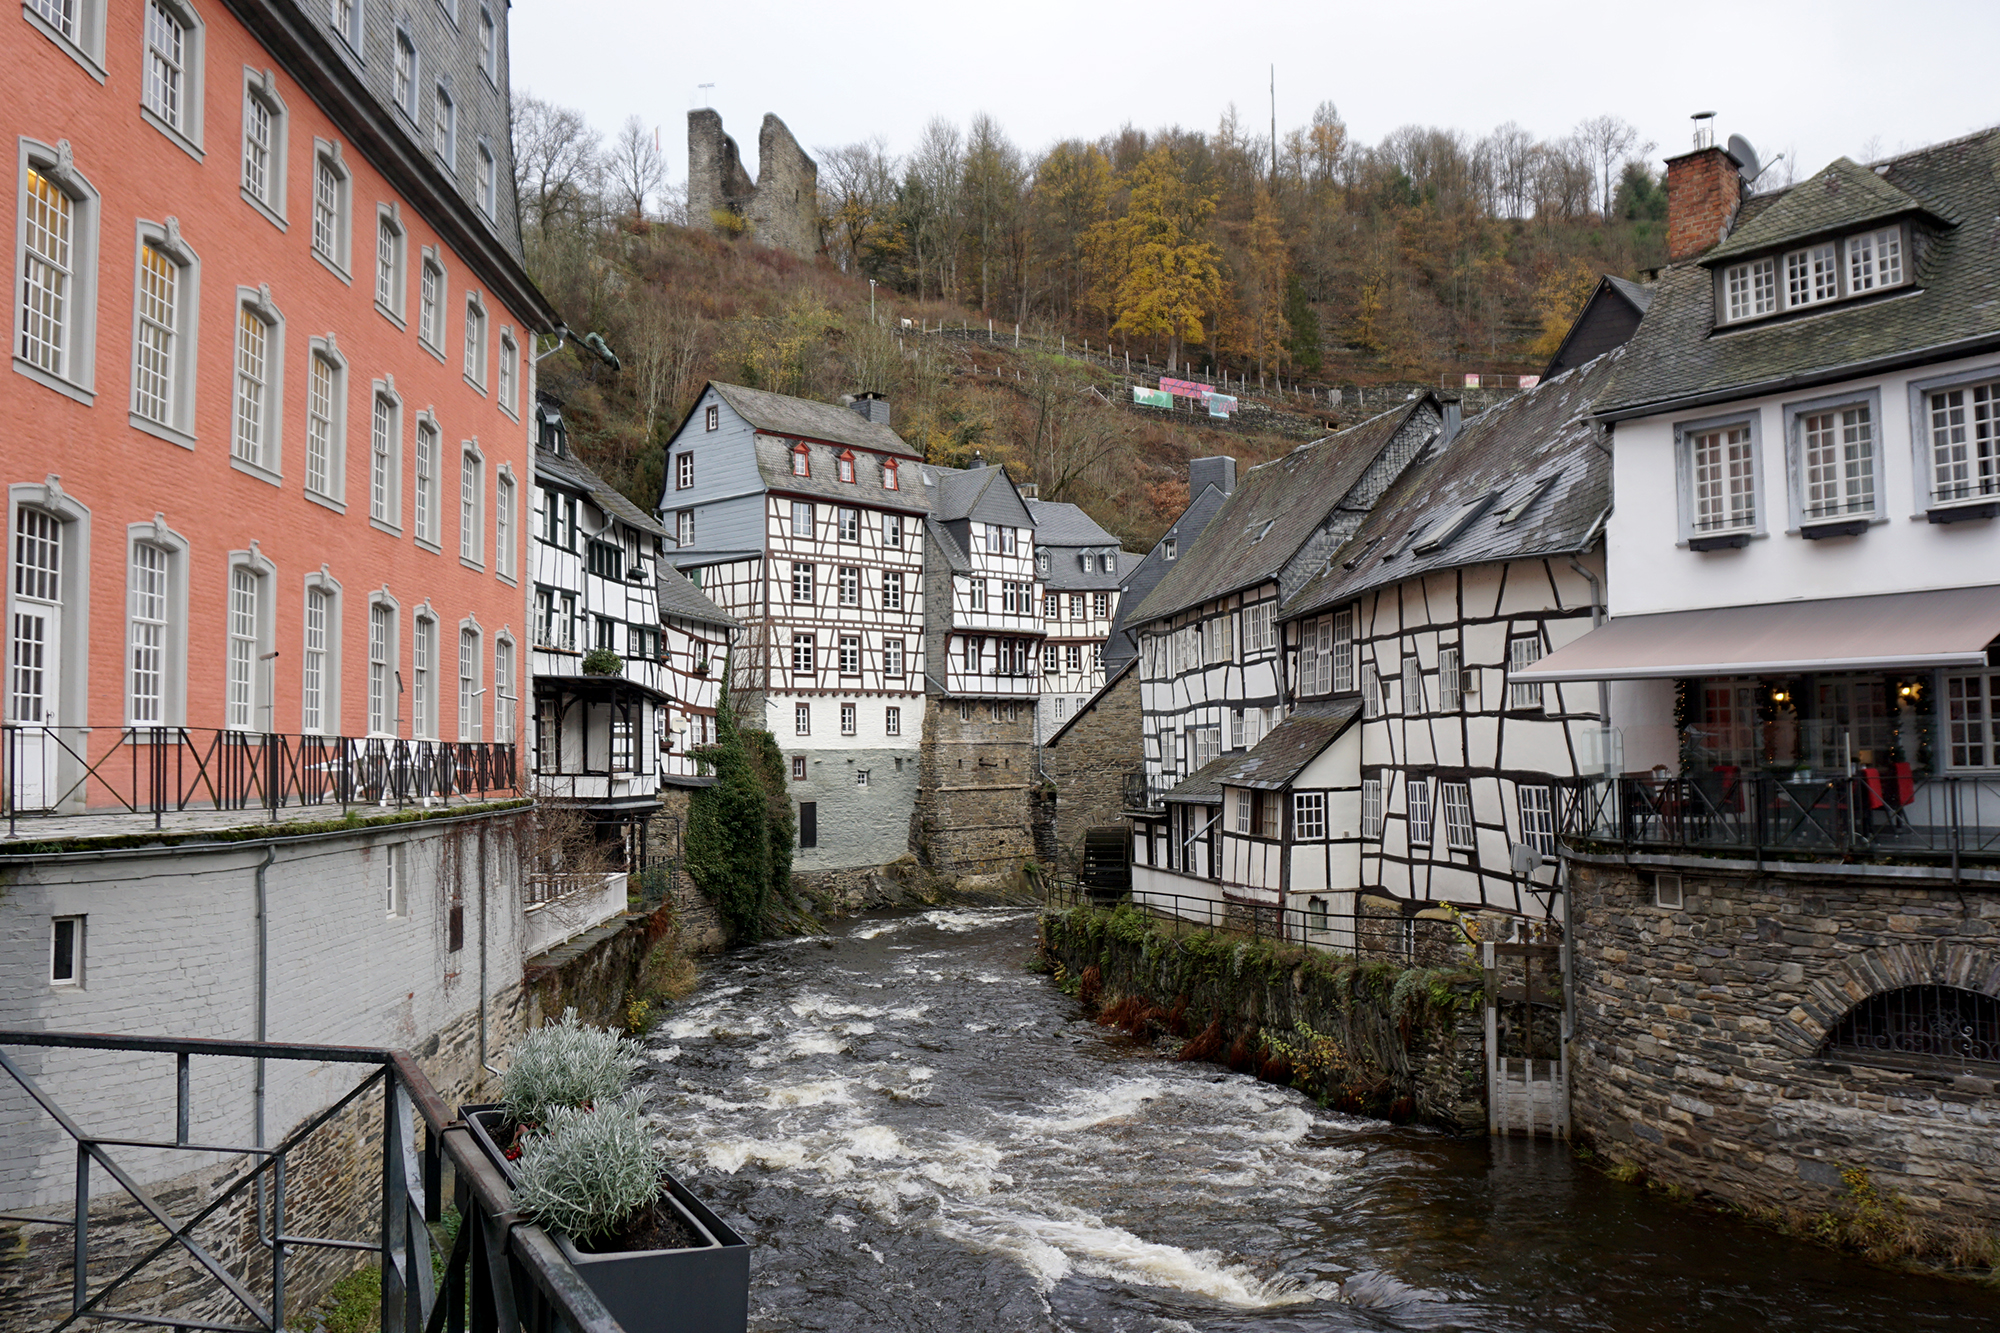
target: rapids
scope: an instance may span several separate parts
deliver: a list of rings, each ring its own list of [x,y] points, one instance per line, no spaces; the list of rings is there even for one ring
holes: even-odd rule
[[[648,1034],[647,1100],[676,1172],[752,1243],[751,1329],[1187,1332],[1191,1330],[1478,1330],[1489,1333],[1589,1330],[1967,1330],[2000,1327],[2000,1293],[1886,1271],[1605,1180],[1550,1143],[1467,1141],[1326,1112],[1298,1093],[1202,1065],[1180,1065],[1088,1021],[1046,978],[1030,973],[1034,914],[1019,909],[951,909],[853,920],[827,935],[768,943],[716,960],[700,989]]]

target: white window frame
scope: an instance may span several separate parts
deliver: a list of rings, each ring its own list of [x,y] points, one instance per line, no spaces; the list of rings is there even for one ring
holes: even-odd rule
[[[1982,516],[2000,500],[2000,366],[1990,365],[1909,383],[1913,467],[1917,477],[1915,518],[1932,517],[1933,521],[1949,522],[1966,515],[1960,511]],[[1939,494],[1931,396],[1962,391],[1966,428],[1968,493],[1963,495]],[[1981,481],[1974,412],[1976,390],[1988,390],[1986,475]]]
[[[1882,422],[1879,388],[1870,389],[1785,404],[1782,410],[1786,428],[1786,454],[1789,514],[1788,531],[1795,533],[1825,525],[1849,523],[1858,520],[1885,521]],[[1808,420],[1831,415],[1836,418],[1835,431],[1844,432],[1849,426],[1839,418],[1851,411],[1864,411],[1868,417],[1868,504],[1818,515],[1808,514],[1811,485],[1811,461],[1807,430]],[[1843,498],[1849,494],[1844,477],[1838,485]],[[1846,440],[1835,440],[1836,447],[1844,447]]]
[[[857,734],[858,721],[857,706],[851,702],[842,702],[839,707],[840,727],[841,734],[847,736],[853,736]]]
[[[441,451],[443,434],[435,418],[426,410],[418,413],[412,436],[412,497],[413,537],[417,545],[441,554]]]
[[[492,741],[497,744],[512,744],[514,739],[515,701],[512,692],[515,688],[518,654],[517,647],[511,635],[504,630],[494,636],[492,685]]]
[[[369,404],[369,487],[370,521],[373,526],[394,535],[401,536],[402,462],[402,401],[395,391],[393,376],[372,383]],[[378,429],[383,416],[387,421],[386,433]]]
[[[1909,254],[1901,225],[1851,235],[1844,240],[1845,257],[1844,280],[1847,294],[1854,295],[1903,285],[1909,270]]]
[[[1558,852],[1553,788],[1545,784],[1516,784],[1517,809],[1522,843],[1534,848],[1545,856],[1554,856]]]
[[[345,283],[351,283],[352,209],[352,173],[343,159],[340,141],[319,139],[314,139],[311,219],[309,249],[314,258]]]
[[[275,568],[254,547],[248,551],[230,552],[223,589],[224,701],[224,726],[228,731],[253,733],[275,729],[272,690],[275,658],[271,655],[275,626]],[[239,576],[248,581],[254,598],[247,635],[240,617]]]
[[[467,384],[483,395],[486,391],[486,381],[488,354],[487,343],[487,314],[482,298],[476,289],[467,292],[463,316],[465,325],[463,378]]]
[[[366,651],[367,730],[370,736],[397,736],[400,732],[400,608],[393,598],[379,592],[371,595],[368,605]]]
[[[791,670],[793,675],[817,675],[816,634],[811,632],[796,632],[791,637]]]
[[[86,973],[87,914],[52,916],[51,921],[48,983],[53,987],[84,989]],[[64,925],[69,926],[70,951],[67,976],[60,976],[58,964],[64,961],[58,947]]]
[[[447,274],[435,248],[426,245],[422,250],[418,281],[419,307],[417,323],[419,342],[442,362],[445,358],[443,338],[446,320],[445,312],[448,295]],[[424,284],[426,279],[434,279],[429,300],[425,299]]]
[[[285,322],[282,314],[272,301],[268,284],[256,288],[238,287],[231,327],[232,365],[230,408],[231,466],[277,486],[283,475],[283,426],[285,418]],[[246,362],[243,319],[246,315],[264,325],[261,379],[255,374],[260,368]],[[254,440],[246,432],[247,388],[257,385],[257,428]]]
[[[887,611],[901,611],[904,606],[904,577],[902,571],[887,571],[883,574],[882,595],[882,608]]]
[[[489,221],[497,218],[497,165],[495,156],[486,140],[482,139],[476,146],[475,159],[475,183],[474,196],[477,207]]]
[[[329,25],[351,49],[358,53],[362,50],[365,30],[364,0],[330,0],[329,13]]]
[[[1536,682],[1514,682],[1513,675],[1540,660],[1544,654],[1544,643],[1539,631],[1526,634],[1510,634],[1507,641],[1509,708],[1515,711],[1530,711],[1545,708],[1543,685]]]
[[[24,20],[40,31],[100,85],[106,82],[105,48],[106,0],[75,0],[65,7],[62,0],[25,0],[22,10]]]
[[[1378,777],[1363,779],[1361,786],[1361,834],[1364,839],[1378,840],[1382,837],[1383,817],[1383,780]]]
[[[1405,781],[1407,839],[1410,847],[1431,846],[1434,837],[1431,780],[1426,777],[1410,777]]]
[[[407,266],[408,232],[402,221],[399,202],[378,203],[376,211],[376,266],[374,296],[375,309],[399,329],[406,328],[406,316],[408,281]],[[386,238],[389,252],[386,262],[382,253]]]
[[[121,685],[125,721],[132,726],[177,726],[186,723],[188,593],[188,540],[168,527],[163,518],[127,527],[126,647]],[[157,708],[151,717],[138,709],[134,676],[141,650],[149,647],[157,653]],[[143,606],[138,549],[143,546],[159,553],[161,584],[157,606]],[[144,644],[138,626],[142,620],[159,628],[156,644]],[[158,611],[158,618],[140,613]]]
[[[1364,719],[1371,719],[1381,717],[1383,711],[1381,693],[1376,667],[1373,662],[1364,662],[1360,669],[1360,692]]]
[[[391,101],[402,114],[414,124],[417,120],[417,99],[421,84],[421,59],[413,37],[407,27],[399,24],[395,33],[392,54],[391,89]]]
[[[695,457],[691,450],[675,454],[675,489],[691,489],[695,483]]]
[[[1783,267],[1782,288],[1786,310],[1802,309],[1838,300],[1842,295],[1841,244],[1836,240],[1818,242],[1784,253],[1781,259]]]
[[[1680,422],[1675,425],[1675,452],[1681,546],[1703,550],[1745,545],[1748,540],[1764,536],[1770,508],[1766,491],[1761,432],[1761,411]],[[1702,438],[1714,433],[1723,435],[1723,514],[1732,520],[1737,512],[1728,502],[1730,430],[1748,430],[1752,514],[1749,522],[1726,521],[1720,526],[1700,528],[1696,493],[1698,465],[1694,454]]]
[[[1989,773],[2000,769],[2000,670],[1943,672],[1939,688],[1939,721],[1936,749],[1945,771],[1956,773]],[[1974,745],[1978,747],[1977,762],[1970,757]]]
[[[176,219],[170,218],[163,224],[139,219],[135,251],[133,335],[131,371],[132,397],[127,420],[132,427],[187,449],[195,448],[196,349],[199,345],[199,316],[200,258],[183,238]],[[151,350],[165,359],[165,402],[163,414],[156,416],[143,409],[147,399],[141,395],[142,365]],[[175,272],[169,310],[160,311],[148,297],[147,251],[155,252]]]
[[[1443,809],[1447,848],[1455,850],[1474,850],[1476,837],[1469,781],[1440,781],[1439,786],[1439,798]]]
[[[1327,799],[1324,792],[1293,792],[1292,835],[1293,841],[1321,841],[1327,837],[1326,809]]]
[[[344,513],[347,441],[348,364],[332,333],[308,340],[306,375],[305,493],[308,498]],[[317,388],[317,370],[322,364],[330,370],[331,398],[324,406],[330,410],[323,420],[324,441],[317,440],[322,424]],[[323,446],[324,454],[320,483],[315,485],[313,457]]]
[[[836,580],[837,586],[837,604],[843,606],[858,607],[860,603],[860,590],[861,574],[858,567],[839,566],[837,570]]]
[[[810,704],[798,701],[795,705],[795,735],[806,736],[811,735],[810,724]]]
[[[1778,260],[1771,256],[1763,256],[1725,267],[1720,276],[1722,322],[1735,323],[1776,314],[1781,307]]]
[[[483,454],[476,438],[462,442],[460,453],[461,472],[459,494],[460,562],[468,567],[481,570],[485,569],[485,471]]]
[[[439,621],[427,602],[416,608],[412,622],[413,635],[411,664],[410,703],[411,738],[421,740],[436,740],[437,716],[436,683]]]
[[[837,507],[837,540],[844,543],[858,543],[860,539],[860,511],[853,507]]]
[[[306,575],[301,620],[300,727],[302,734],[342,735],[341,708],[343,599],[341,586],[325,569]],[[321,655],[319,689],[320,721],[314,726],[307,709],[313,661],[311,610],[315,596],[324,599],[325,614],[319,651]]]
[[[433,86],[430,122],[427,128],[426,140],[427,148],[449,172],[455,171],[456,159],[456,98],[448,80],[439,80]]]
[[[479,8],[478,22],[478,52],[481,71],[489,81],[497,86],[497,76],[499,45],[499,33],[489,5],[482,2]]]
[[[1459,711],[1462,707],[1463,695],[1461,680],[1461,648],[1454,646],[1440,646],[1439,651],[1437,711],[1446,713]]]
[[[519,348],[510,326],[502,326],[499,333],[497,360],[495,371],[496,386],[495,401],[502,411],[512,419],[518,420]]]
[[[1420,657],[1414,654],[1403,656],[1401,676],[1402,711],[1405,716],[1418,716],[1426,711]]]
[[[469,619],[460,623],[457,639],[457,740],[462,743],[481,743],[484,739],[483,697],[488,687],[483,682],[484,635],[476,621]]]
[[[512,583],[515,576],[515,548],[518,543],[519,497],[520,489],[512,472],[511,463],[502,463],[496,472],[494,498],[494,571],[497,577]]]
[[[695,510],[690,508],[676,511],[675,520],[675,542],[678,547],[688,547],[694,545],[696,537],[695,518]]]
[[[901,514],[884,514],[883,519],[884,547],[894,549],[903,549],[903,520]]]
[[[187,0],[145,0],[141,23],[141,117],[199,162],[203,157],[205,23]],[[155,10],[179,26],[177,107],[170,107],[156,95],[155,68],[156,55],[153,16]]]
[[[900,678],[905,674],[904,655],[905,644],[903,638],[892,638],[884,640],[884,676],[891,678]]]
[[[900,736],[900,707],[895,705],[885,706],[884,723],[885,736]]]
[[[244,70],[244,88],[238,171],[240,197],[282,231],[287,230],[288,108],[277,90],[275,78],[268,69],[262,71],[246,66]],[[250,176],[252,139],[253,106],[260,107],[268,118],[269,142],[264,145],[264,186],[261,193],[253,188]]]
[[[791,537],[799,539],[809,539],[814,535],[815,519],[814,507],[810,502],[791,502],[789,533]]]
[[[809,562],[792,562],[791,575],[791,600],[792,604],[809,605],[814,603],[816,577],[813,565]]]
[[[17,372],[89,406],[95,402],[95,362],[101,197],[75,166],[69,141],[63,140],[52,146],[21,138],[16,173],[17,229],[12,300],[13,364]],[[29,234],[27,177],[30,167],[69,203],[67,266],[54,265],[63,280],[62,317],[56,366],[46,367],[23,353],[28,323],[25,291]]]

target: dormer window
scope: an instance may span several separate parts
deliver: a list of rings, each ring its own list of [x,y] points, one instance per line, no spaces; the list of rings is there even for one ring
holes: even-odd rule
[[[853,484],[856,480],[856,467],[854,455],[851,451],[845,451],[837,457],[837,477],[840,482]]]
[[[1771,257],[1733,266],[1725,272],[1727,319],[1732,322],[1775,313],[1778,308],[1776,261]]]
[[[809,457],[807,447],[803,442],[794,447],[792,454],[792,469],[793,475],[801,477],[810,477]]]
[[[1838,265],[1836,244],[1829,242],[1789,253],[1785,257],[1787,281],[1786,291],[1788,308],[1795,308],[1831,300],[1838,296]]]
[[[1784,253],[1749,259],[1723,267],[1718,275],[1717,298],[1719,323],[1734,324],[1873,293],[1905,284],[1909,280],[1908,239],[1904,226],[1897,224],[1842,238],[1817,242]]]
[[[884,460],[882,472],[882,485],[885,490],[894,491],[899,490],[898,477],[898,465],[894,458]]]
[[[1848,283],[1850,292],[1858,293],[1881,287],[1899,285],[1903,279],[1903,249],[1900,229],[1893,227],[1851,238],[1848,243]]]

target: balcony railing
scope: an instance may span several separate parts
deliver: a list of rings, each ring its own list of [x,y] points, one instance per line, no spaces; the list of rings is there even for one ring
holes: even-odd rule
[[[1864,772],[1851,776],[1792,781],[1769,773],[1738,774],[1725,770],[1668,778],[1632,777],[1571,789],[1562,815],[1565,834],[1634,851],[1748,852],[1760,857],[1899,858],[2000,861],[2000,779],[1950,776],[1914,779]]]
[[[1125,773],[1123,780],[1123,808],[1127,810],[1160,811],[1164,809],[1164,797],[1179,781],[1178,775],[1150,775],[1142,769]]]
[[[65,1261],[53,1275],[69,1290],[59,1328],[106,1323],[266,1332],[301,1326],[286,1287],[302,1257],[333,1250],[371,1255],[379,1265],[383,1333],[468,1329],[476,1333],[561,1328],[580,1333],[620,1333],[620,1326],[545,1231],[521,1221],[504,1178],[407,1052],[354,1047],[0,1030],[0,1087],[9,1080],[34,1106],[11,1120],[12,1141],[50,1125],[74,1146],[61,1167],[75,1178],[73,1201],[51,1210],[0,1197],[0,1220],[28,1228],[54,1226],[70,1233]],[[343,1066],[360,1074],[353,1086],[272,1145],[198,1142],[191,1130],[219,1119],[203,1090],[218,1087],[217,1070],[254,1060],[260,1090],[266,1062],[302,1064],[324,1079]],[[80,1052],[89,1075],[134,1081],[149,1055],[173,1071],[171,1139],[92,1134],[83,1123],[105,1113],[96,1105],[66,1108],[44,1077],[32,1078],[9,1051],[26,1047]],[[326,1182],[314,1179],[314,1155],[344,1147],[380,1158],[354,1175],[362,1216],[376,1219],[372,1234],[309,1234]],[[223,1155],[232,1178],[185,1203],[137,1178],[134,1155],[187,1155],[189,1170]],[[103,1180],[117,1187],[158,1227],[134,1262],[129,1226],[117,1231],[114,1216],[92,1205],[92,1189]],[[431,1224],[442,1219],[442,1163],[452,1164],[459,1226],[440,1280],[433,1276]],[[217,1247],[212,1219],[238,1224],[250,1244]],[[12,1260],[26,1265],[32,1249],[23,1243]],[[23,1294],[40,1294],[30,1273]]]
[[[0,793],[12,837],[18,818],[43,815],[108,813],[151,814],[158,828],[166,814],[197,810],[262,811],[271,818],[284,808],[371,805],[400,807],[520,795],[516,754],[513,744],[284,734],[173,727],[130,727],[113,730],[8,723],[0,726]]]

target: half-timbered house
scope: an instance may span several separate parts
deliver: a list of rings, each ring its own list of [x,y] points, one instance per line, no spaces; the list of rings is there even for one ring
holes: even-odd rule
[[[1134,560],[1121,578],[1120,597],[1111,633],[1106,642],[1106,670],[1112,674],[1136,655],[1139,647],[1129,618],[1177,562],[1180,551],[1191,548],[1235,488],[1237,474],[1236,459],[1225,455],[1190,460],[1188,467],[1189,502],[1148,552]]]
[[[1190,550],[1178,552],[1173,566],[1128,621],[1139,638],[1144,766],[1128,783],[1127,806],[1134,823],[1134,890],[1218,897],[1223,891],[1219,760],[1251,750],[1283,721],[1288,700],[1278,632],[1280,603],[1320,572],[1330,551],[1343,545],[1378,498],[1422,448],[1454,425],[1457,405],[1427,395],[1248,471]]]
[[[571,453],[560,402],[547,395],[537,395],[531,595],[534,744],[532,767],[538,797],[583,804],[601,829],[639,827],[658,807],[661,744],[668,693],[655,574],[664,534],[659,524],[595,474]]]
[[[1560,794],[1581,776],[1601,770],[1606,751],[1602,702],[1595,688],[1518,683],[1512,675],[1589,630],[1602,609],[1602,530],[1611,499],[1608,435],[1588,414],[1622,355],[1614,351],[1490,408],[1406,470],[1343,547],[1282,611],[1291,693],[1302,708],[1324,702],[1358,711],[1357,741],[1338,787],[1359,793],[1358,807],[1331,819],[1320,816],[1318,796],[1301,793],[1269,819],[1292,854],[1292,864],[1255,881],[1261,899],[1290,909],[1344,918],[1355,910],[1354,891],[1392,900],[1406,916],[1437,902],[1541,917],[1548,912]],[[1336,843],[1353,877],[1331,881],[1299,877],[1303,849]],[[1536,854],[1516,865],[1517,847]]]
[[[660,766],[662,783],[670,786],[708,785],[690,751],[717,741],[717,714],[722,702],[723,679],[740,625],[681,573],[662,562],[655,570],[660,619],[661,655],[669,701],[663,713]]]
[[[1005,470],[977,460],[966,470],[925,465],[920,472],[932,497],[925,571],[926,673],[931,696],[924,732],[924,774],[914,840],[919,857],[933,867],[974,874],[999,872],[1033,853],[1029,794],[1033,779],[1043,628],[1033,514]]]
[[[1035,525],[1035,567],[1042,589],[1043,638],[1040,663],[1041,678],[1037,736],[1048,737],[1103,685],[1106,676],[1105,647],[1118,611],[1121,578],[1139,563],[1139,557],[1122,551],[1116,538],[1075,505],[1029,498],[1025,500]]]
[[[744,629],[731,680],[746,714],[771,729],[787,755],[798,819],[797,870],[811,874],[883,865],[906,854],[917,787],[917,754],[925,722],[924,521],[931,504],[919,456],[890,429],[888,401],[865,395],[844,406],[711,382],[671,438],[659,512],[669,534],[671,562]]]

